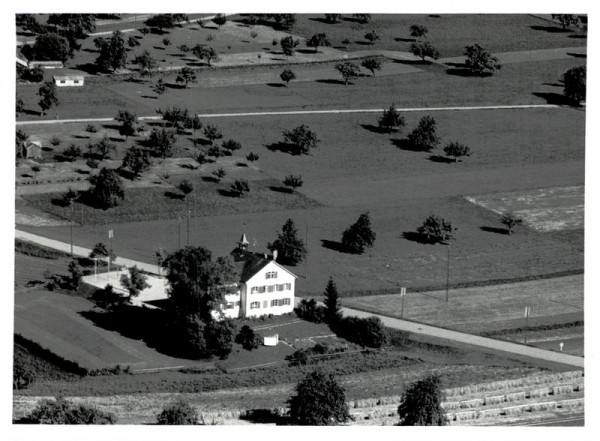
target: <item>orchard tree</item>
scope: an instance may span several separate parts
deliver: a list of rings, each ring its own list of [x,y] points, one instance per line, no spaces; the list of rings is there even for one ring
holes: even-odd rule
[[[414,24],[410,26],[410,35],[415,38],[418,39],[422,37],[425,37],[428,32],[428,28],[426,26],[417,24]]]
[[[410,48],[410,52],[414,55],[421,58],[424,63],[426,56],[436,61],[440,56],[439,51],[434,47],[433,47],[429,41],[420,42],[412,43]]]
[[[152,57],[149,51],[145,50],[142,54],[136,55],[132,62],[134,64],[139,65],[140,77],[152,76],[153,71],[158,68],[158,64],[157,60]],[[162,79],[158,80],[162,82]],[[164,86],[163,91],[164,93]]]
[[[238,197],[244,197],[244,194],[250,192],[250,188],[248,183],[245,179],[241,179],[239,180],[235,180],[230,186],[230,187],[229,191],[234,195]]]
[[[76,404],[61,397],[53,399],[43,399],[38,402],[36,406],[22,421],[28,424],[37,424],[88,425],[94,424],[101,425],[115,424],[117,420],[116,416],[112,413],[102,411],[96,407],[82,404]]]
[[[228,151],[230,156],[233,152],[241,149],[242,145],[237,141],[231,139],[226,141],[222,142],[222,147],[227,151]]]
[[[162,41],[163,45],[165,48],[171,45],[171,40],[168,38],[164,38]]]
[[[425,378],[414,383],[408,387],[401,397],[401,403],[398,408],[398,413],[400,417],[399,426],[441,426],[446,425],[447,421],[444,410],[442,406],[443,396],[443,391],[440,377],[434,373]]]
[[[161,130],[153,129],[147,141],[148,146],[151,148],[155,155],[164,159],[172,155],[173,151],[173,147],[177,139],[176,133],[172,130],[168,130],[164,128],[160,129]]]
[[[178,132],[182,127],[189,118],[190,118],[188,108],[182,108],[174,104],[172,107],[167,106],[164,110],[159,108],[155,111],[161,115],[162,119],[166,122],[168,127],[174,127]]]
[[[94,14],[67,14],[61,13],[59,14],[50,14],[47,23],[54,26],[55,28],[60,27],[61,29],[60,33],[65,34],[71,34],[78,38],[85,38],[86,34],[96,31],[96,18]]]
[[[586,66],[579,66],[569,70],[563,74],[564,95],[571,104],[578,106],[586,99]]]
[[[164,32],[164,29],[173,29],[175,26],[175,21],[172,14],[158,14],[152,16],[145,21],[145,25],[151,28],[157,28],[161,33]]]
[[[213,170],[211,173],[215,178],[218,181],[216,182],[220,182],[227,174],[227,173],[221,166],[220,168]]]
[[[284,69],[284,70],[280,75],[281,80],[285,82],[286,83],[286,87],[289,87],[289,82],[292,80],[296,79],[296,74],[290,69]]]
[[[204,132],[205,137],[214,145],[215,141],[223,138],[223,133],[219,130],[217,126],[211,124],[207,124],[204,128],[203,132]]]
[[[57,95],[57,91],[56,87],[54,83],[49,81],[50,82],[44,82],[39,89],[37,94],[40,98],[38,104],[42,110],[41,114],[43,115],[50,109],[54,106],[58,106],[59,100]]]
[[[211,62],[219,60],[218,56],[214,48],[210,47],[205,47],[202,45],[198,44],[191,49],[192,54],[202,61],[206,61],[209,67],[211,66]]]
[[[342,14],[325,14],[325,19],[330,23],[336,23],[342,19]]]
[[[448,156],[454,158],[454,162],[457,162],[459,157],[469,156],[471,155],[471,151],[469,147],[465,145],[458,142],[451,142],[443,148],[444,153]]]
[[[101,242],[99,242],[94,245],[89,255],[89,258],[92,259],[98,258],[103,259],[103,258],[108,259],[112,262],[116,261],[116,256],[111,249],[110,251],[105,244]]]
[[[569,14],[551,14],[552,19],[558,21],[561,25],[563,30],[568,30],[566,29],[571,27],[579,25],[580,21],[577,15]]]
[[[267,248],[272,251],[276,249],[278,253],[277,262],[287,265],[295,266],[305,259],[307,252],[306,247],[303,240],[298,237],[298,232],[292,219],[288,219],[282,227],[282,231],[278,234],[278,238],[272,243],[268,244]]]
[[[66,62],[71,53],[69,43],[67,39],[55,33],[46,33],[37,36],[35,42],[31,48],[31,55],[35,61],[57,61]],[[24,49],[26,53],[28,49]]]
[[[120,68],[125,68],[127,61],[127,52],[123,35],[120,31],[114,31],[110,39],[100,38],[95,38],[94,43],[99,52],[99,55],[95,62],[101,69],[105,70],[112,69],[113,72]]]
[[[516,214],[510,213],[506,213],[501,217],[500,222],[506,227],[507,231],[508,234],[511,235],[514,227],[522,224],[523,222],[522,218],[515,215]]]
[[[338,293],[336,285],[332,278],[330,277],[326,286],[324,294],[324,306],[325,304],[324,314],[325,322],[330,324],[334,324],[338,322],[342,317],[341,305],[341,301]]]
[[[375,30],[371,30],[371,31],[366,33],[364,36],[364,37],[372,46],[375,42],[380,40],[380,36],[377,34]]]
[[[259,155],[253,152],[250,152],[246,157],[246,159],[250,162],[254,162],[258,160],[259,159]]]
[[[101,208],[105,209],[116,206],[124,199],[125,195],[124,186],[121,179],[115,170],[104,168],[102,168],[99,173],[90,177],[89,180],[92,186],[89,190],[90,195],[98,204]]]
[[[342,245],[349,251],[353,253],[362,254],[367,247],[372,247],[376,237],[376,233],[372,230],[369,212],[365,212],[359,216],[358,220],[344,231],[342,237]]]
[[[157,417],[157,425],[194,425],[198,424],[198,412],[186,401],[179,399],[179,400],[165,407]]]
[[[23,113],[25,109],[23,98],[19,96],[17,96],[16,99],[16,107],[15,105],[16,115],[18,118],[19,114]]]
[[[418,126],[408,135],[408,140],[410,144],[414,149],[424,151],[430,151],[439,144],[439,138],[436,132],[436,122],[434,118],[429,116],[425,116],[420,119]]]
[[[405,119],[396,108],[394,103],[388,109],[384,109],[383,114],[378,120],[378,126],[382,129],[389,131],[396,131],[403,128],[405,125]]]
[[[92,143],[88,144],[89,151],[94,153],[98,158],[101,161],[108,157],[109,157],[111,151],[114,152],[116,151],[116,145],[112,142],[105,135],[102,139],[93,144]]]
[[[375,76],[375,71],[377,71],[381,70],[382,66],[381,60],[375,57],[367,57],[361,62],[361,66],[366,69],[372,72],[372,75]]]
[[[466,58],[465,63],[467,67],[472,73],[480,76],[491,75],[497,70],[501,69],[501,66],[498,62],[498,58],[493,55],[478,44],[465,47],[465,53]]]
[[[72,162],[78,158],[82,156],[82,151],[80,147],[76,146],[75,144],[71,144],[63,151],[62,156],[68,161]]]
[[[129,36],[127,40],[127,44],[131,51],[134,47],[140,46],[141,43],[140,43],[138,39],[133,36]]]
[[[83,273],[80,266],[76,260],[72,260],[68,265],[68,271],[70,275],[69,278],[69,284],[71,289],[75,290],[79,287]]]
[[[299,44],[299,40],[295,40],[292,36],[288,35],[280,40],[280,45],[283,52],[286,56],[290,56],[294,54],[295,49]]]
[[[417,230],[417,233],[427,242],[432,244],[441,243],[448,243],[449,240],[453,239],[453,230],[451,223],[440,217],[435,215],[430,215]]]
[[[352,14],[352,17],[356,19],[358,21],[363,24],[366,24],[370,22],[371,20],[371,14]]]
[[[212,20],[218,27],[219,28],[227,22],[227,17],[223,14],[216,14],[216,15]]]
[[[262,341],[260,335],[257,335],[251,327],[247,325],[243,325],[238,333],[235,338],[235,342],[241,345],[245,349],[249,351],[256,349],[261,345]]]
[[[301,175],[296,176],[292,175],[289,175],[284,178],[283,183],[285,186],[289,188],[292,192],[303,185],[303,180]]]
[[[344,81],[344,85],[347,85],[350,80],[353,79],[358,78],[360,72],[360,68],[355,63],[348,61],[344,61],[336,64],[335,69],[339,72],[342,77]]]
[[[123,274],[121,275],[120,280],[121,286],[129,292],[129,302],[133,298],[138,296],[144,289],[151,287],[147,282],[147,276],[143,274],[143,272],[135,265],[129,268],[129,275]]]
[[[177,187],[181,192],[183,194],[183,198],[185,199],[189,193],[190,194],[194,189],[194,187],[193,183],[186,179],[185,179],[179,183]]]
[[[314,34],[311,38],[307,40],[306,45],[309,47],[314,47],[315,51],[316,54],[318,50],[318,47],[326,47],[331,46],[331,43],[327,37],[328,36],[324,33],[316,33],[318,34]]]
[[[189,116],[187,117],[183,124],[185,129],[192,130],[194,134],[195,134],[197,130],[202,129],[203,125],[198,115],[197,114],[193,114],[193,116]]]
[[[311,131],[309,127],[303,124],[303,125],[297,127],[290,131],[284,131],[283,133],[284,143],[288,145],[291,152],[296,155],[304,154],[308,154],[311,149],[316,148],[320,141],[315,132]]]
[[[296,21],[296,14],[269,14],[274,19],[276,24],[276,28],[283,30],[289,30],[295,25]]]
[[[197,82],[197,77],[194,70],[189,67],[185,67],[180,70],[180,71],[177,77],[176,78],[176,82],[179,83],[183,83],[185,84],[185,88],[187,89],[190,82],[195,83]]]
[[[134,114],[126,110],[119,110],[115,120],[122,124],[119,130],[120,135],[126,137],[132,136],[136,134],[136,130],[137,116]]]
[[[123,159],[121,167],[129,170],[132,174],[134,179],[140,176],[145,171],[149,168],[151,164],[149,154],[146,149],[136,146],[132,146],[127,150]]]
[[[164,82],[162,78],[159,78],[155,85],[152,88],[152,89],[156,94],[160,96],[166,92],[166,87]]]
[[[296,395],[292,396],[288,401],[290,412],[290,417],[293,424],[298,425],[322,426],[329,425],[335,425],[346,422],[352,419],[346,401],[345,390],[338,384],[334,375],[330,373],[326,373],[319,371],[315,371],[308,374],[296,387]]]

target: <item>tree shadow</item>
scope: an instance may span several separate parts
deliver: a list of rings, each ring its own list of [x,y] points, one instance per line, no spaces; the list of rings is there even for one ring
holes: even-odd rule
[[[416,42],[416,39],[414,38],[401,38],[398,37],[394,38],[394,41],[399,42]]]
[[[391,139],[392,144],[398,148],[402,150],[408,151],[419,152],[423,152],[425,151],[417,147],[406,138],[401,138],[403,139]]]
[[[145,84],[147,80],[144,79],[131,76],[129,76],[123,81],[139,84]]]
[[[450,69],[446,69],[446,74],[455,76],[468,77],[481,77],[479,78],[487,77],[491,76],[491,73],[486,73],[482,75],[479,75],[466,68],[452,68]]]
[[[327,84],[344,85],[344,81],[335,79],[317,79],[319,80],[315,80],[315,82],[320,83]],[[353,84],[349,82],[348,84]]]
[[[235,165],[238,167],[248,167],[248,164],[243,162],[237,162]]]
[[[429,65],[431,64],[430,62],[421,60],[422,59],[416,60],[409,60],[399,59],[395,59],[394,62],[399,64],[410,65],[417,65],[421,66],[425,65]]]
[[[89,74],[93,75],[97,75],[100,71],[99,67],[96,64],[92,63],[87,63],[83,64],[75,65],[75,69],[80,70]]]
[[[481,225],[480,230],[493,233],[500,234],[508,235],[508,230],[504,228],[490,227],[486,226],[482,226]]]
[[[557,93],[549,92],[551,93],[539,92],[535,92],[531,94],[535,95],[533,96],[539,97],[545,99],[548,104],[561,105],[567,105],[568,103],[567,99],[562,95]]]
[[[569,35],[568,38],[575,39],[586,39],[587,37],[587,35],[583,34],[571,34],[573,35]]]
[[[269,189],[276,192],[288,194],[292,194],[294,192],[292,188],[287,187],[283,186],[269,186]]]
[[[249,409],[242,413],[239,418],[242,420],[257,424],[265,424],[286,425],[290,425],[291,421],[288,416],[280,415],[277,410],[271,409]]]
[[[194,164],[187,163],[183,163],[178,165],[182,168],[183,168],[191,170],[197,170],[198,168],[198,166]]]
[[[205,182],[218,183],[219,181],[216,177],[212,176],[202,176],[201,180],[202,179]]]
[[[173,200],[184,200],[185,196],[181,193],[177,193],[172,191],[165,191],[164,195],[169,198]]]
[[[431,155],[428,159],[433,162],[440,163],[454,163],[455,161],[453,159],[446,157],[438,155]]]
[[[24,109],[22,113],[29,115],[41,116],[41,113],[42,112],[29,109]]]
[[[158,99],[158,96],[142,95],[141,94],[141,98],[157,99]]]
[[[52,205],[53,205],[65,208],[69,206],[69,203],[63,199],[61,198],[51,198],[51,201]]]
[[[566,33],[573,32],[569,29],[563,29],[562,27],[552,26],[545,26],[533,25],[529,27],[534,30],[543,31],[550,33]]]
[[[462,62],[457,63],[453,62],[448,62],[443,64],[445,64],[445,65],[458,68],[465,68],[467,67],[466,63]]]
[[[542,83],[542,85],[544,85],[556,87],[564,87],[564,84],[560,83]]]
[[[375,45],[369,42],[370,41],[361,40],[357,40],[353,43],[362,46],[373,46]]]
[[[286,87],[285,84],[279,83],[267,83],[266,85],[270,87],[279,88],[284,88]]]
[[[121,129],[121,125],[117,124],[113,124],[107,123],[109,124],[102,124],[102,127],[105,129],[111,130],[115,130],[117,131]]]
[[[300,155],[300,154],[297,150],[294,145],[283,142],[279,141],[281,142],[277,142],[270,144],[264,146],[269,150],[274,152],[277,151],[290,154],[293,155]]]
[[[402,234],[402,238],[403,238],[410,241],[416,242],[422,244],[430,244],[431,242],[427,240],[426,236],[422,234],[415,232],[403,232]]]
[[[569,52],[566,54],[575,58],[587,58],[587,54],[571,53]]]
[[[336,241],[322,239],[321,241],[321,245],[325,248],[342,253],[349,254],[354,254],[353,252],[340,242]]]
[[[385,128],[370,124],[360,124],[362,128],[371,132],[379,134],[387,134],[396,132],[396,130],[392,129]]]
[[[318,53],[318,49],[316,52],[314,49],[297,49],[296,52],[303,54],[314,54]]]
[[[323,17],[312,17],[308,19],[310,20],[308,21],[313,21],[325,24],[329,24],[331,25],[339,23],[340,22],[332,22]]]
[[[88,135],[73,135],[74,138],[79,139],[90,139],[90,136]]]
[[[219,189],[217,190],[220,195],[227,197],[238,198],[242,197],[242,196],[239,192],[228,189]]]

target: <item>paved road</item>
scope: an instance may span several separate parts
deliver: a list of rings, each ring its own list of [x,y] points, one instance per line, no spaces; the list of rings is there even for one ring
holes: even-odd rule
[[[346,316],[368,317],[375,316],[379,317],[386,326],[391,328],[453,341],[524,356],[536,359],[560,363],[580,368],[584,368],[584,358],[563,353],[559,353],[509,342],[496,340],[421,324],[370,313],[350,308],[341,308]],[[17,238],[29,241],[65,252],[70,252],[70,244],[47,238],[37,235],[17,230],[15,234]],[[127,266],[137,265],[141,269],[153,274],[157,274],[157,266],[155,265],[124,258],[118,256],[117,263]],[[92,250],[74,245],[73,253],[78,256],[87,257]]]
[[[326,114],[378,113],[382,112],[384,108],[371,108],[367,109],[344,109],[310,110],[280,111],[228,113],[197,114],[198,118],[250,117],[285,115],[303,115]],[[562,108],[562,106],[550,104],[539,104],[537,105],[508,105],[486,106],[466,106],[444,107],[429,107],[397,108],[397,110],[402,112],[443,111],[462,111],[485,110],[535,109],[555,109]],[[22,121],[16,121],[16,126],[50,124],[78,123],[99,122],[107,122],[114,121],[114,118],[106,117],[99,118],[61,119],[48,120]],[[147,120],[161,120],[161,116],[142,116],[137,119],[142,121]]]

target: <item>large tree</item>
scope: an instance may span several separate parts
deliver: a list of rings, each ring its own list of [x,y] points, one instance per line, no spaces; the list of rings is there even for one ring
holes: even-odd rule
[[[414,24],[410,26],[410,35],[415,38],[418,39],[422,37],[425,37],[428,32],[428,28],[426,26],[417,24]]]
[[[198,424],[198,415],[197,410],[190,405],[187,401],[179,400],[166,406],[157,417],[157,424],[162,425],[194,425]]]
[[[288,147],[291,153],[297,155],[304,154],[308,154],[311,149],[316,148],[320,141],[315,132],[311,130],[308,126],[303,124],[289,131],[283,131],[284,142]]]
[[[334,374],[315,371],[308,374],[296,387],[296,395],[292,396],[288,401],[290,412],[290,417],[293,424],[318,426],[335,425],[349,421],[351,418],[346,400],[344,389],[339,385]]]
[[[295,40],[291,35],[287,35],[289,36],[283,37],[280,41],[280,45],[283,52],[286,56],[290,56],[294,54],[295,50],[295,49],[299,44],[299,40]]]
[[[37,36],[34,44],[32,47],[31,52],[34,60],[45,61],[57,61],[66,62],[70,55],[70,47],[67,39],[54,33],[48,33]]]
[[[349,61],[344,61],[335,65],[335,69],[339,72],[343,79],[346,86],[351,79],[358,78],[360,71],[360,67],[354,63]]]
[[[121,136],[129,137],[135,135],[136,131],[136,127],[137,119],[136,115],[126,110],[119,110],[115,119],[122,124],[119,130]]]
[[[148,138],[147,143],[154,155],[160,157],[164,159],[172,155],[173,151],[173,147],[177,139],[176,133],[172,130],[168,130],[164,128],[158,129],[153,129]]]
[[[306,258],[307,251],[303,240],[298,237],[298,232],[292,219],[288,219],[283,226],[281,233],[278,234],[278,238],[272,243],[267,244],[270,250],[277,250],[278,254],[277,259],[278,262],[289,265],[296,265]]]
[[[569,70],[563,74],[564,95],[570,103],[579,106],[581,102],[586,99],[586,66],[579,66]]]
[[[136,146],[132,146],[127,150],[123,159],[121,167],[130,171],[134,179],[140,176],[145,171],[150,167],[151,163],[148,151],[146,149]]]
[[[466,45],[464,53],[466,57],[465,63],[467,67],[473,74],[481,76],[494,74],[492,73],[502,68],[498,62],[498,58],[494,56],[488,51],[478,44],[473,45],[467,46]]]
[[[447,421],[444,410],[441,405],[443,400],[443,393],[441,380],[438,375],[432,374],[425,378],[414,383],[408,387],[401,397],[401,403],[398,408],[398,412],[400,419],[399,425],[404,426],[441,426],[446,425]]]
[[[102,168],[99,173],[90,177],[89,180],[92,186],[89,190],[89,192],[92,197],[101,208],[105,209],[116,206],[124,199],[125,195],[124,186],[121,179],[116,171],[111,169]]]
[[[563,30],[566,30],[572,26],[577,26],[580,22],[578,16],[573,14],[551,14],[552,19],[558,21],[561,25]]]
[[[94,43],[99,52],[99,55],[95,62],[101,69],[106,70],[112,69],[113,72],[120,68],[124,68],[127,62],[127,50],[123,34],[119,31],[114,31],[112,35],[109,39],[101,38],[95,38]]]
[[[152,16],[145,21],[145,25],[151,28],[157,28],[160,32],[164,32],[164,29],[173,29],[175,26],[175,22],[173,14],[158,14]]]
[[[129,268],[129,274],[122,274],[120,280],[121,286],[129,292],[129,298],[130,302],[133,297],[137,297],[141,291],[151,286],[147,282],[147,276],[144,275],[140,269],[139,270],[135,264],[134,266]]]
[[[358,220],[344,231],[342,237],[342,244],[348,251],[359,254],[363,253],[367,247],[372,247],[376,237],[376,233],[372,230],[369,212],[365,212],[359,216]]]
[[[180,71],[177,77],[176,78],[176,82],[179,83],[184,83],[186,89],[188,88],[188,84],[197,82],[197,77],[194,70],[189,67],[185,67],[180,70]]]
[[[324,314],[325,322],[331,324],[335,324],[340,320],[342,316],[341,305],[341,301],[338,293],[336,284],[331,277],[330,277],[326,286],[324,294]]]
[[[432,244],[439,243],[446,243],[453,238],[453,229],[451,223],[440,217],[435,215],[430,215],[417,230],[417,233],[420,234],[425,241]]]
[[[314,47],[315,51],[315,54],[318,50],[318,47],[326,47],[331,46],[331,42],[330,41],[325,33],[317,33],[312,36],[306,41],[306,45],[309,47]]]
[[[439,143],[439,138],[436,132],[436,122],[434,118],[429,116],[423,116],[419,122],[417,127],[408,135],[408,141],[412,148],[416,150],[429,151],[436,147]]]
[[[148,76],[152,76],[153,71],[158,68],[158,64],[157,60],[152,57],[148,50],[146,50],[140,54],[135,56],[131,63],[138,65],[140,69],[140,76],[143,77]]]
[[[44,82],[38,91],[38,96],[40,96],[40,100],[38,103],[42,111],[41,113],[43,116],[46,112],[48,110],[54,106],[58,106],[59,102],[56,86],[53,82]]]
[[[286,83],[286,87],[289,87],[289,82],[295,79],[296,79],[296,75],[292,70],[288,68],[289,69],[284,69],[280,75],[281,80],[285,82]]]
[[[220,14],[216,14],[214,18],[212,20],[218,27],[219,28],[227,22],[227,16],[219,13]]]
[[[454,162],[458,162],[458,158],[471,155],[471,151],[469,147],[461,143],[454,141],[456,142],[451,142],[445,146],[444,146],[443,150],[446,155],[454,158]]]
[[[118,421],[113,413],[102,411],[95,407],[82,404],[76,404],[61,397],[53,399],[43,399],[38,402],[36,406],[22,421],[29,424],[67,424],[71,425],[78,424],[101,424],[114,424]]]
[[[372,72],[372,75],[375,76],[375,71],[377,71],[381,70],[382,66],[381,60],[375,57],[367,57],[361,62],[361,66],[366,69]]]
[[[183,108],[176,105],[170,106],[172,107],[167,106],[164,110],[159,108],[155,111],[161,115],[162,119],[167,123],[167,127],[173,127],[179,131],[185,123],[190,117],[189,111],[187,108]]]
[[[440,56],[439,52],[429,41],[420,42],[412,43],[410,49],[411,53],[416,56],[422,59],[423,62],[425,62],[426,56],[436,61]]]
[[[219,59],[218,55],[214,48],[210,47],[206,47],[200,44],[196,44],[191,50],[192,54],[202,61],[206,61],[210,68],[212,61],[218,61]]]
[[[382,116],[378,120],[378,126],[382,129],[389,131],[393,131],[401,129],[405,126],[405,119],[396,108],[394,103],[388,108],[384,110]]]

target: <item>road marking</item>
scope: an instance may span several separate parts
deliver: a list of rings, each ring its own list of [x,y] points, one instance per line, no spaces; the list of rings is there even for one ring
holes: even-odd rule
[[[372,108],[370,109],[342,109],[320,110],[275,111],[255,112],[219,113],[197,114],[198,118],[250,117],[263,116],[309,115],[318,114],[342,114],[365,113],[381,113],[386,108]],[[563,106],[548,104],[533,104],[529,105],[509,105],[487,106],[442,107],[396,108],[401,112],[465,111],[482,110],[500,110],[523,109],[554,109],[563,108]],[[31,121],[16,121],[17,126],[27,125],[48,124],[74,123],[95,122],[110,122],[116,120],[113,118],[82,118],[78,119],[45,120]],[[142,121],[149,120],[162,120],[161,116],[142,116],[137,119]]]

